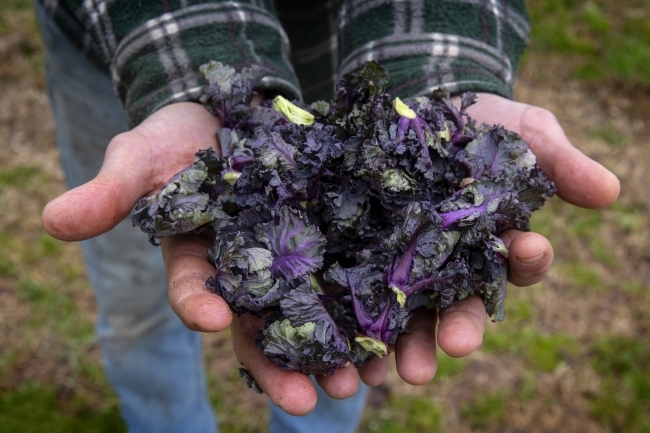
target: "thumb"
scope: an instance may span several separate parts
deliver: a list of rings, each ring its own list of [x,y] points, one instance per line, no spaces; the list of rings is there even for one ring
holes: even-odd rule
[[[52,237],[67,241],[79,241],[97,236],[112,229],[129,214],[140,197],[144,196],[153,189],[151,182],[148,143],[141,143],[143,137],[134,130],[117,136],[109,143],[101,170],[96,177],[87,183],[71,190],[54,199],[45,206],[42,215],[42,221],[44,228]]]

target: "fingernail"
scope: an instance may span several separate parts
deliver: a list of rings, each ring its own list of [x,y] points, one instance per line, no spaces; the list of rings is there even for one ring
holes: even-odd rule
[[[517,257],[517,260],[523,264],[528,266],[537,264],[538,263],[542,260],[545,254],[543,253],[539,255],[534,257],[528,258]]]

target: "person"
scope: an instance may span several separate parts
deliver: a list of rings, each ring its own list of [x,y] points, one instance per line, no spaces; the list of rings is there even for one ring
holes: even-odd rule
[[[211,432],[217,428],[207,397],[199,334],[191,331],[218,332],[232,325],[233,347],[239,361],[248,369],[271,400],[270,432],[355,431],[368,387],[382,383],[388,371],[388,358],[377,358],[357,371],[354,367],[337,370],[334,375],[310,378],[298,372],[281,370],[255,347],[252,340],[260,319],[233,316],[225,302],[205,289],[205,280],[215,271],[205,258],[210,242],[199,236],[179,236],[163,239],[162,252],[148,245],[146,237],[131,227],[129,215],[138,199],[156,192],[172,175],[191,164],[196,150],[217,146],[215,133],[221,125],[197,102],[203,85],[197,67],[213,59],[239,68],[256,62],[272,71],[260,84],[260,89],[307,101],[329,98],[337,77],[372,59],[379,61],[392,76],[388,92],[401,98],[425,94],[442,85],[455,94],[468,90],[481,92],[469,114],[480,122],[497,123],[520,133],[529,143],[543,169],[556,184],[559,196],[571,204],[588,208],[604,207],[616,199],[620,189],[616,176],[572,146],[555,117],[549,111],[510,100],[515,67],[526,44],[529,28],[523,1],[343,0],[316,3],[299,0],[200,1],[170,0],[135,2],[99,0],[36,0],[36,10],[46,49],[47,86],[55,119],[60,156],[70,190],[50,202],[43,211],[43,226],[54,238],[81,242],[98,307],[97,334],[109,380],[120,400],[122,414],[130,432]],[[468,355],[481,344],[486,314],[481,299],[471,297],[441,311],[416,311],[409,324],[410,334],[401,336],[395,346],[397,372],[404,381],[414,385],[428,383],[436,373],[436,346],[455,358]],[[509,249],[509,281],[521,287],[540,281],[552,262],[552,247],[542,235],[509,230],[501,235]]]

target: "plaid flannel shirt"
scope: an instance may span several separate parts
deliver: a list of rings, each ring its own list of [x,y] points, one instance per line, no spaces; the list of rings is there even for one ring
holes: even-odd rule
[[[511,98],[514,71],[527,42],[530,29],[524,0],[334,0],[320,2],[303,0],[202,0],[38,0],[77,46],[110,74],[117,94],[123,104],[131,125],[136,125],[159,108],[174,102],[199,100],[203,82],[197,68],[211,59],[240,68],[256,62],[272,71],[261,83],[262,88],[277,91],[289,97],[309,101],[331,98],[334,85],[340,75],[353,70],[368,60],[377,60],[386,68],[391,78],[389,93],[405,98],[425,94],[442,85],[455,94],[468,90],[490,92]]]

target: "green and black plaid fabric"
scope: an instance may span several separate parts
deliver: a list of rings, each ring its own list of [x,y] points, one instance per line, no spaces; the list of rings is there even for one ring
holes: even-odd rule
[[[261,86],[307,102],[319,99],[330,99],[337,76],[355,69],[367,60],[378,60],[391,75],[391,93],[403,97],[426,94],[442,84],[454,93],[470,90],[489,92],[511,97],[514,70],[525,47],[530,28],[523,0],[331,0],[327,1],[283,0],[200,1],[195,0],[39,0],[43,4],[63,30],[80,48],[110,72],[117,93],[133,126],[158,109],[173,102],[196,100],[200,94],[202,83],[197,67],[210,60],[217,60],[239,68],[256,62],[272,71]]]
[[[404,97],[428,94],[435,88],[444,85],[453,93],[469,90],[490,92],[511,98],[514,71],[527,42],[530,28],[523,1],[485,0],[433,0],[411,1],[367,0],[347,0],[343,6],[339,25],[340,33],[339,42],[341,62],[338,73],[344,73],[354,69],[369,60],[376,60],[389,71],[391,78],[391,94]]]

